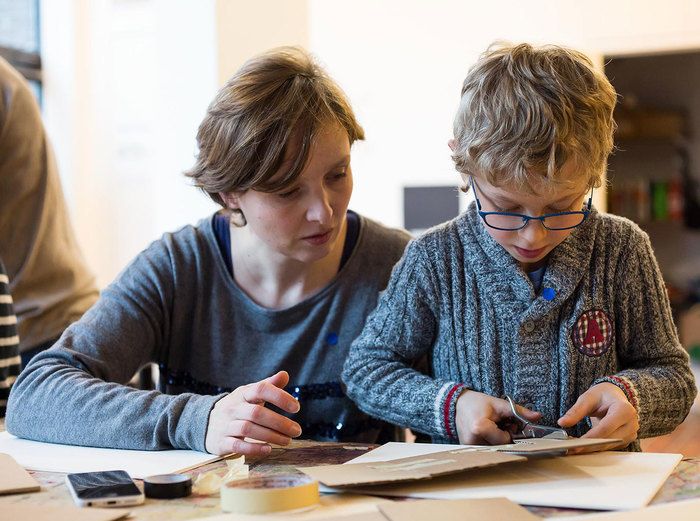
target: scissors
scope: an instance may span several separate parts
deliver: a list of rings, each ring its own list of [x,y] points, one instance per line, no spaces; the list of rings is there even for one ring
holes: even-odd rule
[[[504,399],[508,401],[512,412],[513,418],[507,423],[511,425],[515,424],[519,432],[511,433],[512,439],[515,440],[531,438],[564,439],[570,438],[564,429],[536,424],[531,422],[519,414],[515,403],[510,396],[505,395]]]

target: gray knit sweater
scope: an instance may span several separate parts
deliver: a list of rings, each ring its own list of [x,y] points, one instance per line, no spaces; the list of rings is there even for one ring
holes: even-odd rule
[[[394,428],[361,413],[341,388],[340,375],[350,344],[361,331],[409,238],[406,232],[385,227],[361,216],[356,246],[335,278],[322,291],[291,307],[275,311],[257,305],[241,289],[227,270],[213,231],[212,217],[168,235],[150,245],[103,293],[98,302],[78,322],[70,326],[54,347],[36,356],[18,378],[9,397],[6,427],[10,433],[29,439],[68,444],[136,449],[188,448],[203,451],[209,415],[214,404],[233,388],[265,378],[283,368],[291,374],[287,390],[300,401],[301,411],[293,416],[303,427],[302,437],[322,440],[376,442],[393,436]],[[150,362],[160,364],[162,391],[142,391],[124,385],[143,364]]]
[[[495,396],[509,395],[519,402],[543,413],[542,423],[553,426],[582,393],[598,382],[609,381],[621,388],[638,411],[641,438],[669,433],[686,417],[697,391],[687,355],[677,338],[663,281],[646,234],[628,220],[595,212],[551,253],[540,291],[536,295],[532,283],[513,258],[489,236],[472,203],[464,214],[427,232],[409,245],[375,311],[369,317],[365,329],[352,346],[342,374],[349,394],[366,413],[431,435],[435,441],[456,443],[455,403],[464,387]],[[431,359],[429,376],[410,369],[411,362],[427,353]],[[570,433],[581,435],[589,428],[583,420]]]

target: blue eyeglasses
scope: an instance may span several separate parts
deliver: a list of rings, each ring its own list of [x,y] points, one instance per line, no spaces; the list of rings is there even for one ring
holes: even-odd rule
[[[478,213],[486,225],[497,230],[508,231],[514,231],[522,229],[532,220],[540,221],[546,229],[555,231],[566,230],[578,227],[586,220],[591,211],[593,188],[591,188],[591,193],[585,208],[580,211],[572,211],[547,214],[538,217],[534,217],[522,214],[507,212],[487,212],[483,211],[475,188],[478,187],[472,177],[470,177],[471,186],[477,203]]]

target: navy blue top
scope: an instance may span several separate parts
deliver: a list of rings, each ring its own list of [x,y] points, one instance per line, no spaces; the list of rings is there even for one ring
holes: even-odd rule
[[[545,265],[533,271],[527,272],[527,274],[532,283],[534,287],[536,295],[540,290],[547,266]]]
[[[222,211],[215,214],[213,222],[214,233],[221,254],[225,262],[229,274],[233,277],[233,272],[231,252],[231,244],[229,219],[227,214]],[[339,270],[344,266],[354,249],[359,235],[360,227],[360,220],[358,214],[351,210],[347,210],[347,232],[340,263]]]

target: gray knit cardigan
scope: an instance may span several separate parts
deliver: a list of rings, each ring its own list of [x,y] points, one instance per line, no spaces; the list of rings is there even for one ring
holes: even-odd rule
[[[597,383],[607,380],[622,389],[639,414],[639,439],[671,432],[687,415],[697,392],[687,353],[680,344],[673,322],[666,290],[647,235],[627,219],[595,212],[551,253],[540,291],[536,294],[533,285],[514,258],[489,236],[472,203],[464,214],[427,232],[409,245],[375,311],[370,316],[362,333],[353,344],[343,372],[348,394],[366,413],[430,435],[434,441],[456,443],[455,403],[465,387],[494,396],[510,395],[518,402],[543,413],[542,424],[554,425],[584,391]],[[429,375],[411,369],[416,360],[427,354]],[[584,420],[570,430],[572,435],[582,435],[590,426]]]

